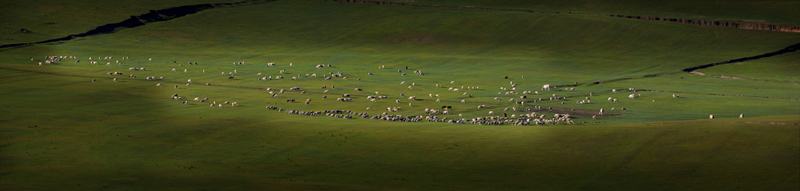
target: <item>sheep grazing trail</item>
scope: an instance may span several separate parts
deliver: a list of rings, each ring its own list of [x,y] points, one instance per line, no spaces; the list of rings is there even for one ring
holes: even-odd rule
[[[788,81],[775,80],[763,79],[755,79],[739,77],[732,76],[716,75],[710,75],[700,72],[696,71],[692,71],[688,73],[704,76],[707,76],[712,77],[729,79],[746,80],[756,81],[769,82],[776,82],[794,84],[800,84],[800,83]]]

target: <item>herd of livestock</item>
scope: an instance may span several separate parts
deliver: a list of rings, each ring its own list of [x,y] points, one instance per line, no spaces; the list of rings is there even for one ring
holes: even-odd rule
[[[549,84],[545,84],[538,90],[517,90],[518,85],[511,80],[507,86],[501,86],[500,91],[493,100],[498,101],[508,100],[509,104],[493,104],[500,107],[513,105],[502,110],[506,112],[513,110],[510,116],[506,113],[496,114],[484,104],[478,104],[477,109],[488,109],[487,116],[473,117],[464,117],[460,114],[455,115],[451,106],[444,106],[440,109],[436,108],[420,108],[419,114],[407,116],[392,113],[402,111],[402,106],[387,107],[385,112],[378,114],[370,115],[370,106],[363,113],[350,110],[328,110],[314,111],[288,110],[275,106],[266,106],[267,110],[275,110],[289,114],[308,116],[324,116],[345,119],[359,118],[376,120],[406,122],[419,122],[424,121],[463,124],[494,125],[534,125],[557,124],[574,124],[573,117],[569,114],[553,114],[549,115],[544,113],[553,113],[553,107],[543,108],[536,104],[544,101],[567,102],[567,98],[556,94],[547,97],[529,98],[528,96],[536,95],[556,89],[555,91],[575,91],[574,87],[560,89]],[[470,86],[456,85],[456,80],[435,84],[437,88],[463,96],[458,100],[446,100],[445,103],[461,103],[460,108],[474,108],[466,106],[468,98],[474,97],[466,91],[479,90],[479,86]],[[344,72],[325,72],[320,79],[316,73],[297,74],[297,76],[286,76],[294,80],[305,78],[315,78],[325,81],[330,81],[335,79],[348,80]],[[89,64],[110,66],[115,65],[122,66],[124,61],[128,61],[129,57],[122,57],[121,61],[110,56],[104,57],[88,57]],[[68,60],[75,63],[82,62],[75,56],[47,56],[38,65],[61,63]],[[288,75],[285,69],[281,69],[278,75],[272,76],[259,73],[254,77],[258,80],[282,80],[281,85],[291,86],[292,82],[284,80],[284,75]],[[225,101],[221,103],[204,98],[195,97],[192,101],[197,102],[211,102],[210,107],[238,107],[238,102]],[[389,97],[376,91],[365,96],[366,100],[373,103]],[[265,88],[271,97],[276,98],[288,92],[284,89]],[[409,99],[407,103],[410,108],[414,108],[413,102],[418,101],[417,96],[400,93],[400,97]],[[322,86],[321,95],[321,99],[327,99],[330,94],[328,89],[335,89],[336,85]],[[592,114],[582,113],[583,117],[595,119],[599,115],[604,115],[605,109],[601,108]],[[593,93],[589,93],[585,98],[575,100],[575,104],[587,104],[592,102]],[[220,73],[230,79],[240,76],[238,69]],[[412,90],[420,84],[412,82],[401,81],[400,86]],[[343,94],[335,99],[345,103],[352,101],[351,94]],[[128,67],[129,71],[133,73],[151,71],[143,67]],[[170,97],[184,104],[189,104],[189,100],[175,94]],[[334,68],[329,64],[318,64],[307,70],[318,70],[322,68]],[[289,92],[298,92],[302,95],[308,93],[299,87],[290,87]],[[427,93],[430,98],[436,102],[442,102],[439,94]],[[165,77],[148,76],[144,79],[163,81]],[[105,74],[111,76],[121,76],[124,72],[112,71]],[[413,73],[419,76],[425,76],[424,71],[414,69]],[[628,95],[629,100],[642,96],[636,93]],[[401,68],[396,71],[400,76],[407,77]],[[245,61],[233,62],[233,65],[245,65]],[[186,79],[186,86],[191,86],[192,79]],[[609,102],[618,102],[616,98],[608,97]],[[363,92],[362,88],[351,88],[356,92]],[[265,64],[270,67],[278,65],[273,62]],[[306,105],[311,104],[311,97],[305,100]],[[286,102],[295,102],[295,98],[288,98]],[[188,62],[187,65],[200,65],[196,62]],[[380,65],[378,70],[386,69],[386,65]],[[129,74],[128,78],[137,78],[135,74]],[[629,88],[628,92],[637,92],[635,88]],[[171,72],[179,73],[176,68],[172,68]],[[369,72],[367,76],[374,76],[374,72]],[[397,104],[401,103],[400,99],[394,99]],[[183,67],[183,63],[172,62]],[[162,82],[155,85],[162,88]],[[610,92],[617,93],[618,90],[614,89]],[[147,62],[153,62],[151,57]],[[295,66],[290,62],[288,66]],[[119,80],[113,78],[114,83]],[[680,95],[673,95],[674,99]],[[211,86],[210,82],[204,85]],[[39,60],[31,58],[34,62]],[[188,72],[187,68],[182,72]]]

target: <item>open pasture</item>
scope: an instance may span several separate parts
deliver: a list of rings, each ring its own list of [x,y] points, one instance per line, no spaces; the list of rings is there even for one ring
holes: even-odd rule
[[[517,0],[497,1],[475,0],[402,0],[398,1],[388,0],[377,0],[376,1],[406,3],[426,5],[454,6],[513,9],[559,12],[570,12],[631,15],[691,19],[698,19],[718,21],[730,21],[748,23],[764,23],[795,26],[800,26],[795,16],[787,9],[800,5],[799,1],[730,1],[722,2],[718,1],[664,0],[647,1],[623,0],[608,0],[590,1],[568,0],[555,2],[539,0]]]
[[[321,1],[279,1],[241,6],[211,9],[172,20],[64,42],[0,50],[0,144],[0,189],[21,190],[205,190],[250,190],[254,189],[307,190],[664,190],[793,190],[799,188],[800,90],[792,71],[798,69],[797,52],[698,70],[707,76],[685,73],[681,69],[776,51],[800,41],[798,34],[587,16],[382,6]],[[400,115],[420,120],[414,123],[372,119]],[[315,112],[314,116],[287,114],[288,110]],[[46,56],[67,56],[48,65]],[[740,76],[748,79],[717,78],[710,75]],[[558,122],[553,115],[570,114]],[[518,117],[536,112],[530,119]],[[325,111],[342,111],[329,116]]]

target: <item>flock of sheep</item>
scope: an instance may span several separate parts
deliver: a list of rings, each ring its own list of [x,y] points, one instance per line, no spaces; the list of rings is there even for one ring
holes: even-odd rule
[[[462,96],[456,100],[445,100],[446,103],[461,103],[454,110],[452,106],[443,106],[439,108],[427,108],[410,111],[418,114],[406,116],[391,113],[400,112],[404,109],[399,106],[393,106],[387,107],[385,112],[373,115],[369,114],[371,108],[367,107],[364,112],[357,112],[349,110],[332,110],[312,111],[288,110],[284,113],[308,116],[324,115],[330,117],[346,119],[359,118],[390,121],[413,122],[425,121],[464,124],[495,125],[502,125],[506,124],[521,125],[574,124],[573,117],[569,114],[553,114],[548,117],[547,113],[552,113],[552,107],[543,108],[538,104],[544,101],[565,103],[569,98],[555,94],[545,97],[535,96],[541,93],[553,91],[575,91],[574,87],[560,89],[549,84],[544,84],[537,90],[518,90],[518,85],[511,80],[507,86],[502,86],[493,101],[508,100],[509,104],[499,103],[490,105],[513,105],[503,109],[503,114],[497,113],[486,106],[485,101],[477,106],[477,110],[487,110],[485,116],[473,117],[462,117],[462,114],[450,114],[454,111],[465,111],[476,106],[467,106],[468,98],[475,98],[468,92],[482,90],[476,85],[457,85],[455,81],[434,84],[438,91],[443,91],[446,87],[449,94]],[[348,76],[342,71],[322,73],[319,79],[318,74],[313,72],[291,76],[290,80],[317,79],[322,81],[347,80]],[[284,75],[288,75],[285,69],[281,69],[274,77],[260,72],[255,77],[259,81],[283,80],[277,84],[289,86],[293,81],[284,81]],[[274,99],[278,97],[291,97],[285,101],[294,103],[297,94],[287,94],[286,89],[278,89],[266,88],[269,95]],[[53,64],[70,59],[77,63],[81,62],[76,56],[48,56],[38,65]],[[192,101],[199,103],[210,102],[210,107],[238,106],[238,102],[225,101],[221,103],[204,98],[196,97]],[[89,63],[95,65],[99,62],[105,62],[108,67],[113,62],[122,67],[122,62],[110,56],[106,57],[88,57]],[[376,106],[381,105],[378,100],[389,99],[389,96],[384,95],[377,91],[367,94],[364,98]],[[351,102],[354,94],[360,94],[364,89],[357,87],[350,87],[354,93],[342,94],[335,99],[341,102]],[[417,95],[406,95],[400,92],[400,97],[408,99],[407,104],[409,108],[416,108],[413,103],[427,101],[418,101]],[[330,89],[336,89],[335,85],[325,86],[313,94],[321,94],[321,99],[328,99]],[[400,81],[399,85],[410,91],[421,84],[413,82]],[[575,100],[575,104],[588,104],[592,102],[593,93],[589,93],[585,98]],[[235,69],[231,71],[220,73],[231,79],[238,75],[239,71]],[[129,67],[128,70],[133,73],[150,71],[143,67]],[[174,94],[170,97],[184,104],[189,104],[189,100]],[[312,70],[318,70],[324,68],[334,68],[329,64],[316,64]],[[308,93],[299,87],[291,87],[288,92],[298,92],[302,95]],[[600,108],[596,115],[590,117],[594,119],[606,112],[604,108]],[[267,106],[267,110],[277,110],[283,113],[284,109],[274,106]],[[415,79],[407,76],[402,69],[398,69],[397,73],[410,80]],[[145,80],[165,80],[164,76],[159,77],[149,76]],[[628,99],[638,99],[642,94],[628,94]],[[425,76],[424,72],[419,69],[412,72],[420,77]],[[111,76],[124,75],[118,71],[105,73]],[[170,72],[176,72],[175,78],[179,78],[180,74],[176,68],[172,68]],[[606,99],[612,103],[619,102],[617,98],[610,97]],[[439,94],[435,94],[435,103],[442,102]],[[430,100],[434,100],[434,92],[426,93]],[[245,61],[232,63],[236,66],[245,65]],[[192,85],[192,79],[187,79],[186,87]],[[311,104],[311,97],[305,100],[306,105]],[[395,104],[404,103],[399,99],[394,99]],[[276,66],[277,63],[267,63],[268,67]],[[196,62],[188,62],[188,65],[200,65]],[[635,88],[629,88],[628,92],[637,92]],[[135,74],[129,74],[128,78],[136,78]],[[611,93],[618,93],[617,89],[611,89]],[[382,70],[387,68],[383,65],[377,68]],[[127,57],[122,57],[123,62],[130,59]],[[369,72],[367,76],[374,76],[374,72]],[[162,83],[157,83],[156,87],[162,87]],[[673,99],[680,96],[673,94]],[[510,116],[505,112],[513,112]],[[151,57],[147,62],[153,62]],[[30,61],[37,61],[32,57]],[[291,62],[288,66],[295,66]],[[708,117],[714,119],[713,114]],[[204,85],[211,86],[210,82]],[[356,80],[361,82],[361,77]],[[189,72],[185,68],[183,72]],[[111,79],[116,82],[117,78]]]

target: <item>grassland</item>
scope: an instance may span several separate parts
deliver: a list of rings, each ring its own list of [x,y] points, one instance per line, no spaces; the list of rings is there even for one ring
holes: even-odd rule
[[[710,27],[587,16],[451,10],[353,4],[319,1],[279,1],[271,3],[212,9],[177,19],[66,42],[0,50],[0,190],[491,190],[797,190],[800,186],[800,89],[796,83],[797,52],[743,63],[717,66],[699,71],[709,74],[739,76],[767,81],[724,79],[679,72],[684,68],[771,52],[799,42],[798,34]],[[381,114],[384,108],[402,106],[404,110],[391,114],[420,115],[422,109],[453,105],[449,118],[486,116],[489,110],[502,113],[504,108],[523,107],[507,101],[520,95],[498,95],[499,87],[511,88],[512,82],[519,91],[536,90],[540,95],[529,95],[527,108],[534,105],[555,109],[535,110],[541,114],[571,113],[577,125],[495,126],[425,122],[411,123],[291,115],[263,108],[267,105],[309,111],[336,109]],[[208,97],[213,101],[238,101],[241,106],[220,108],[190,101],[187,105],[169,98],[175,92],[186,99]],[[78,56],[80,63],[68,60],[38,67],[44,55]],[[299,86],[308,93],[293,91],[272,98],[266,89],[287,89]],[[390,98],[373,103],[363,98],[376,90]],[[342,71],[348,79],[321,80],[321,75]],[[576,88],[572,91],[540,90],[543,84]],[[465,90],[472,98],[446,89],[480,86],[480,90]],[[178,1],[138,6],[142,9],[183,4]],[[287,77],[281,80],[257,80],[257,74]],[[353,102],[338,102],[334,99],[345,93],[353,95]],[[548,99],[553,93],[568,100],[531,102],[539,98]],[[592,92],[592,104],[575,104]],[[115,56],[92,66],[88,59]],[[145,76],[165,76],[164,80],[146,81]],[[128,67],[146,67],[147,71],[129,71]],[[645,10],[634,3],[626,10]],[[333,68],[313,68],[318,64],[331,64]],[[629,93],[643,94],[636,99],[627,99]],[[654,91],[628,92],[628,87]],[[124,72],[125,76],[107,76],[114,71]],[[438,103],[427,94],[441,94]],[[620,103],[607,102],[606,97],[618,98]],[[419,97],[413,102],[404,98],[412,94]],[[91,26],[69,28],[80,32]],[[413,70],[422,70],[426,76],[415,75]],[[606,108],[606,115],[595,114],[601,108]],[[320,78],[303,77],[315,72]],[[8,38],[25,39],[19,33]],[[236,69],[235,80],[227,78]],[[285,103],[292,97],[300,103]],[[587,6],[581,9],[604,11]],[[509,115],[527,112],[506,111]],[[720,118],[708,120],[710,113]],[[323,84],[330,92],[323,95]]]
[[[590,1],[570,0],[556,2],[537,0],[518,0],[498,1],[476,0],[398,0],[380,0],[378,1],[431,5],[454,6],[466,6],[492,8],[519,9],[542,11],[595,13],[661,17],[708,20],[750,23],[766,23],[779,25],[800,26],[791,9],[800,5],[799,1],[719,1],[703,0],[697,1],[685,0],[673,1],[659,0],[653,1],[609,0]]]

